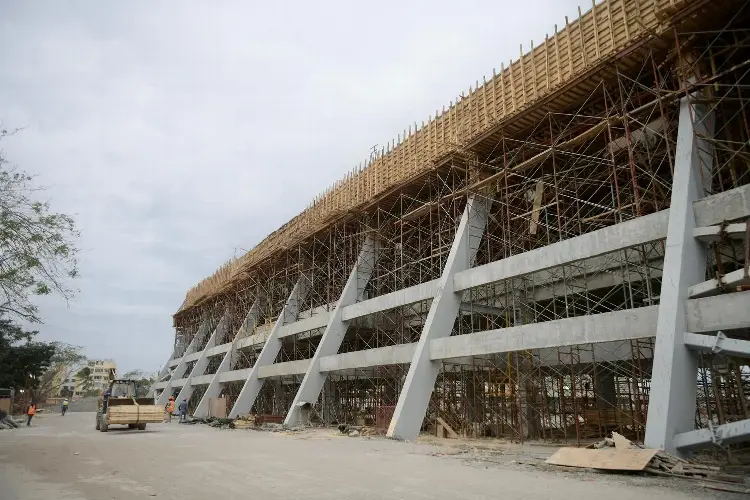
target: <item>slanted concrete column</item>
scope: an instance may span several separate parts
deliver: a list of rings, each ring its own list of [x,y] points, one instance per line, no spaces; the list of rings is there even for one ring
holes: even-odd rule
[[[222,361],[207,388],[200,402],[193,413],[193,417],[204,418],[208,416],[211,398],[217,398],[221,391],[222,386],[219,380],[221,374],[232,370],[236,361],[236,347],[238,339],[243,337],[246,333],[250,334],[253,330],[258,319],[262,297],[257,296],[249,310],[242,324],[234,336],[230,350],[226,352]]]
[[[695,225],[693,203],[706,195],[703,180],[709,181],[713,155],[713,145],[700,137],[712,137],[714,127],[714,114],[707,113],[704,106],[690,104],[693,96],[681,99],[672,191],[655,346],[645,442],[646,446],[677,453],[673,440],[676,434],[693,430],[696,405],[697,356],[684,346],[684,334],[686,330],[685,302],[688,297],[688,287],[704,280],[706,276],[707,249],[692,236]]]
[[[177,397],[176,401],[180,402],[184,399],[190,400],[191,396],[194,391],[192,384],[193,377],[199,376],[203,375],[208,364],[207,350],[216,345],[216,339],[223,336],[226,328],[228,328],[230,320],[230,313],[226,311],[217,325],[211,333],[199,357],[196,361],[185,383]]]
[[[388,437],[399,439],[413,439],[418,436],[429,402],[441,363],[430,361],[429,344],[432,339],[450,336],[461,303],[462,293],[455,293],[453,287],[453,278],[456,273],[467,269],[472,266],[479,243],[486,227],[491,199],[473,195],[469,197],[444,268],[435,297],[432,302],[419,340],[387,433]]]
[[[300,275],[267,339],[253,366],[237,399],[229,414],[229,418],[235,418],[239,415],[250,411],[263,385],[264,379],[258,378],[259,367],[273,364],[281,348],[282,343],[279,337],[279,331],[284,324],[295,321],[299,312],[300,306],[310,289],[310,279],[304,275]]]
[[[204,319],[199,326],[198,330],[186,349],[178,364],[173,371],[173,374],[164,389],[156,400],[156,405],[161,406],[166,405],[173,390],[172,382],[175,378],[175,375],[181,377],[187,367],[186,357],[194,352],[195,347],[203,338],[209,328],[208,321]]]
[[[327,373],[320,372],[320,357],[337,354],[349,323],[342,320],[342,311],[345,306],[355,303],[360,297],[373,272],[376,260],[376,247],[375,240],[369,235],[365,240],[360,250],[358,258],[330,318],[322,337],[285,420],[284,424],[291,426],[302,424],[305,419],[301,411],[306,403],[313,405],[317,401],[327,377]]]

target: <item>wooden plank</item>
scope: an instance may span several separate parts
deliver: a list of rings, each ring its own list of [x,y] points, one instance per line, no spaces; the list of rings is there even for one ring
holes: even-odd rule
[[[459,438],[459,435],[440,417],[439,417],[435,420],[437,420],[438,424],[442,426],[445,431],[450,438],[457,439]]]
[[[650,449],[619,449],[615,448],[595,449],[573,448],[562,448],[546,460],[546,464],[585,468],[612,470],[621,470],[640,471],[644,469],[658,452],[658,450]]]

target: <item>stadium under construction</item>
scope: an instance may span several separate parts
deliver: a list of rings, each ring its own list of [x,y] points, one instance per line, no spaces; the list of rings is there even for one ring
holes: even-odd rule
[[[207,416],[213,400],[222,397],[230,417],[247,414],[273,416],[288,425],[367,422],[392,438],[408,439],[445,425],[461,436],[581,443],[616,431],[651,447],[682,453],[705,447],[737,448],[750,439],[750,107],[750,2],[730,0],[606,0],[568,20],[514,61],[507,61],[420,123],[412,123],[392,142],[315,199],[306,209],[241,257],[231,261],[190,290],[174,317],[175,345],[153,389],[157,402],[164,405],[170,395],[188,399],[194,416]]]

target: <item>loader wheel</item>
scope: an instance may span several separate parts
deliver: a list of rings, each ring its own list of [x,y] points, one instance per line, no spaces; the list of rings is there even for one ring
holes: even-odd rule
[[[96,430],[100,430],[100,417],[98,413],[96,419],[95,428]]]
[[[101,419],[100,424],[99,430],[102,432],[107,432],[108,430],[108,425],[106,421],[106,415],[103,415]]]
[[[145,430],[147,424],[145,423],[140,423],[142,424],[137,424],[137,428],[140,430]]]
[[[128,424],[128,429],[133,429],[137,428],[137,425],[135,424]]]

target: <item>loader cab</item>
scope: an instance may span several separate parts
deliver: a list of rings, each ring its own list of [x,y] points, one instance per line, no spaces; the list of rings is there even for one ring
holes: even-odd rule
[[[131,380],[113,380],[110,384],[110,398],[114,399],[125,398],[132,398],[136,397],[136,386],[135,381]]]

